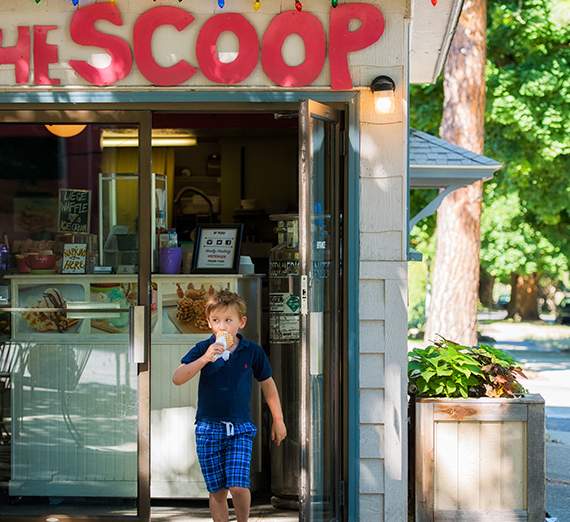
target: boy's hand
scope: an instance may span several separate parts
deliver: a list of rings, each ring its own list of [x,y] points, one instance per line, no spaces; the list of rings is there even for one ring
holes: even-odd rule
[[[205,352],[204,356],[208,362],[213,362],[216,360],[216,356],[219,355],[225,351],[225,347],[220,343],[213,343],[213,344],[209,346],[208,350]]]
[[[287,434],[287,430],[285,425],[283,421],[275,421],[272,426],[271,439],[279,446],[280,444],[285,438]]]

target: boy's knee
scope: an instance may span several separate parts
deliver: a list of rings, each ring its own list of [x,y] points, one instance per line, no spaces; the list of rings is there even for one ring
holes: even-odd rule
[[[227,499],[228,489],[224,488],[214,493],[210,493],[210,496],[214,498],[217,502],[222,501]]]
[[[229,487],[229,490],[232,496],[232,497],[248,495],[249,493],[249,488],[242,487],[236,486],[232,486],[234,487]]]

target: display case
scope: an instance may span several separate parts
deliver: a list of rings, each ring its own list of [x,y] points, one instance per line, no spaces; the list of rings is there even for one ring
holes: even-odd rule
[[[26,310],[11,314],[12,325],[11,342],[19,348],[19,360],[12,377],[12,457],[9,487],[11,496],[71,496],[87,495],[94,482],[102,496],[117,497],[136,496],[137,423],[137,365],[128,363],[128,307],[138,302],[137,275],[71,275],[47,276],[22,274],[10,276],[12,307]],[[195,452],[194,419],[197,406],[197,378],[178,388],[172,382],[172,376],[182,357],[195,343],[208,337],[211,331],[198,319],[199,313],[188,313],[188,307],[195,311],[201,306],[198,302],[215,290],[226,288],[243,296],[248,304],[248,321],[242,333],[246,338],[261,344],[261,277],[256,275],[157,275],[152,280],[150,376],[151,386],[151,495],[156,498],[208,498]],[[49,294],[60,295],[68,311],[66,321],[55,321],[54,314],[32,311],[49,305]],[[255,441],[251,470],[253,490],[261,484],[261,435]],[[252,416],[256,425],[261,428],[261,390],[254,384],[251,404]],[[45,458],[34,458],[40,452]]]
[[[116,272],[119,266],[133,266],[137,265],[138,245],[138,195],[139,191],[138,182],[139,178],[138,173],[102,173],[99,177],[99,242],[100,264],[112,266]],[[168,222],[168,207],[166,203],[167,191],[167,179],[166,175],[152,173],[152,185],[155,196],[152,200],[150,211],[153,221],[152,230],[156,230],[156,221],[159,211],[163,212],[167,224]],[[153,236],[152,243],[153,252],[157,252],[157,238]],[[156,272],[156,260],[154,255],[152,271]]]

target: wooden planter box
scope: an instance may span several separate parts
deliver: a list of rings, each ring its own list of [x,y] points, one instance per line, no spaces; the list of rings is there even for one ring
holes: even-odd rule
[[[529,395],[513,399],[473,398],[465,399],[415,398],[415,522],[463,521],[468,522],[544,522],[545,514],[545,410],[543,398],[539,395]]]

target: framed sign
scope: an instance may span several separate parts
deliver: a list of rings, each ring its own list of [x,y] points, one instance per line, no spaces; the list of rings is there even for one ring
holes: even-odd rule
[[[61,269],[62,273],[70,273],[81,274],[85,273],[86,269],[87,244],[70,244],[63,244],[63,252]]]
[[[242,231],[244,225],[240,224],[205,224],[198,226],[192,262],[191,273],[206,273],[210,274],[223,273],[238,273],[240,256]]]
[[[59,189],[59,219],[58,232],[65,232],[89,234],[90,230],[90,222],[91,190]]]

